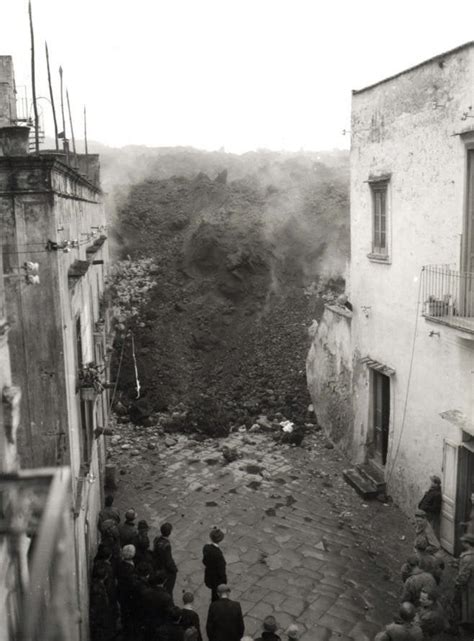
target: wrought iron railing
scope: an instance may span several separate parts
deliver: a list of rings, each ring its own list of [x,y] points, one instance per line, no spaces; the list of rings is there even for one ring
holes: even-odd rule
[[[431,265],[423,267],[422,282],[422,314],[427,318],[453,326],[474,333],[474,272],[459,272],[446,265]]]
[[[71,529],[70,482],[69,468],[48,468],[0,475],[0,535],[12,580],[1,586],[6,592],[8,627],[6,631],[9,641],[67,641],[77,639],[79,635],[77,598],[73,562],[74,556],[73,552],[74,546]]]

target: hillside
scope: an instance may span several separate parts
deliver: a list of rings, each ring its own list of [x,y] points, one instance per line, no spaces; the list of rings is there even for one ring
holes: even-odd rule
[[[149,163],[146,178],[120,193],[114,235],[120,257],[131,257],[131,267],[143,259],[152,259],[148,276],[155,284],[146,295],[139,314],[120,327],[118,343],[131,326],[143,399],[132,403],[131,412],[138,421],[159,410],[176,408],[197,424],[200,413],[217,417],[216,428],[251,424],[258,415],[282,415],[294,421],[304,421],[309,400],[306,389],[304,367],[307,348],[307,326],[322,313],[324,297],[337,295],[343,288],[342,278],[348,255],[348,168],[346,158],[330,168],[310,155],[257,153],[248,162],[237,156],[228,164],[228,154],[211,154],[210,163],[202,163],[209,173],[196,172],[187,152],[183,152],[183,173],[195,174],[166,177],[159,160]],[[135,396],[135,375],[129,347],[125,348],[120,384],[125,398]]]

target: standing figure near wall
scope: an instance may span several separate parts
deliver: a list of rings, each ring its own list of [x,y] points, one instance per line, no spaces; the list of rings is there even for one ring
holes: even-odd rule
[[[455,580],[455,598],[460,608],[460,623],[471,628],[474,624],[474,534],[465,534],[460,539],[463,546],[463,551],[460,556],[458,573]]]
[[[425,549],[427,553],[435,555],[440,552],[440,543],[427,519],[427,513],[419,507],[415,512],[415,539],[414,544],[415,548],[421,542],[426,543]]]
[[[426,513],[426,517],[436,536],[439,537],[441,506],[442,502],[441,481],[440,477],[436,475],[432,475],[430,478],[431,484],[429,489],[425,493],[417,507]]]
[[[470,496],[469,505],[469,520],[461,523],[466,529],[465,533],[468,534],[474,534],[474,492],[472,492]]]

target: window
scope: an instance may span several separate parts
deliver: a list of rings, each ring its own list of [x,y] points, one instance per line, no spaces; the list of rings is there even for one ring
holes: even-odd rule
[[[388,255],[388,209],[387,204],[388,178],[369,181],[372,197],[372,252],[369,257],[386,259]]]

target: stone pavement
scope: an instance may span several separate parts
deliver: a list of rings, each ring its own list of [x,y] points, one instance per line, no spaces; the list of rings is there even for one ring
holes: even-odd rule
[[[374,501],[366,505],[342,480],[343,456],[331,447],[320,433],[307,438],[301,448],[275,444],[270,435],[257,433],[235,434],[224,440],[199,442],[184,436],[166,437],[149,428],[136,428],[117,425],[117,435],[113,439],[111,461],[117,464],[119,484],[115,504],[123,510],[133,506],[152,528],[150,539],[154,538],[161,523],[169,521],[175,526],[170,540],[179,570],[174,596],[180,606],[182,590],[189,589],[195,593],[195,603],[204,631],[210,592],[203,584],[202,548],[213,525],[219,526],[227,533],[221,546],[226,558],[231,597],[240,601],[245,616],[246,634],[256,635],[265,616],[273,614],[283,630],[293,621],[301,627],[303,641],[370,640],[392,617],[397,608],[401,587],[399,568],[410,552],[413,528],[395,506]],[[227,464],[220,450],[224,443],[238,448],[241,458]]]

